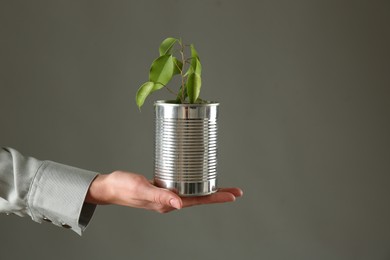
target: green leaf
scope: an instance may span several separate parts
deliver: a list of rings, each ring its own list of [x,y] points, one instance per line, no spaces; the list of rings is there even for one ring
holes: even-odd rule
[[[178,40],[179,39],[173,38],[166,38],[161,44],[159,48],[159,49],[160,56],[167,55],[165,54],[170,54],[172,49],[174,45]]]
[[[191,62],[190,66],[187,71],[184,75],[184,77],[186,77],[193,73],[197,73],[200,77],[200,75],[202,72],[202,65],[200,63],[199,59],[196,59],[192,61]]]
[[[194,104],[199,97],[201,85],[201,78],[199,74],[195,73],[191,73],[188,77],[186,85],[187,93],[189,98],[189,102]]]
[[[164,87],[165,86],[159,83],[154,83],[154,85],[152,91],[153,92],[158,90]]]
[[[196,58],[199,59],[198,53],[197,52],[193,44],[190,45],[191,53],[192,58]]]
[[[194,62],[193,60],[192,63],[195,65],[190,65],[194,67],[194,72],[198,74],[199,74],[199,76],[201,75],[202,67],[199,59],[197,57]]]
[[[150,93],[152,93],[153,89],[155,84],[152,82],[147,82],[142,85],[141,86],[138,90],[136,94],[136,101],[137,105],[141,110],[141,107],[144,103],[145,100]]]
[[[183,69],[183,63],[179,60],[177,58],[173,57],[174,62],[175,66],[174,64],[174,70],[173,74],[176,75],[176,74],[180,74],[182,69]]]
[[[149,81],[156,83],[160,83],[164,85],[165,85],[172,79],[175,67],[174,61],[172,55],[163,55],[165,56],[161,56],[154,61],[150,69],[149,76]]]
[[[192,67],[191,65],[183,76],[186,77],[191,74],[195,72],[194,71]]]
[[[176,102],[181,103],[182,103],[182,99],[183,99],[183,103],[184,101],[187,97],[188,96],[187,93],[187,88],[184,88],[184,98],[183,95],[183,89],[181,86],[178,94],[176,98]]]
[[[184,76],[188,76],[193,73],[197,73],[200,76],[201,75],[202,67],[200,62],[199,59],[195,58],[192,62],[191,60],[191,64]]]
[[[190,66],[184,76],[188,76],[192,73],[196,73],[200,75],[201,75],[202,68],[198,54],[192,43],[190,47],[191,49],[191,62]]]
[[[201,68],[201,66],[199,57],[197,52],[193,44],[192,43],[190,47],[191,49],[191,59],[192,57],[191,63],[191,67],[193,67],[193,71],[198,74],[201,75],[202,66]]]

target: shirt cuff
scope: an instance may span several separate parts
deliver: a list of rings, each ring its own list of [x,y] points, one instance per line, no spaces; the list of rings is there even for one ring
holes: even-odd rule
[[[86,228],[91,219],[96,207],[95,204],[84,203],[85,198],[91,183],[97,175],[97,173],[65,165],[50,161],[44,161],[38,170],[33,181],[32,181],[27,201],[30,215],[34,221],[40,223],[44,220],[52,223],[58,226],[71,229],[80,235]]]

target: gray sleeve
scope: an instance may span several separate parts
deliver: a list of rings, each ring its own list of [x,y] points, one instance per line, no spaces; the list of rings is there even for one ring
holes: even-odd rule
[[[92,181],[97,175],[97,173],[49,161],[41,161],[31,157],[25,157],[15,150],[11,148],[0,148],[0,213],[12,213],[23,217],[28,215],[35,221],[39,223],[46,221],[65,228],[70,228],[80,235],[85,229],[93,215],[96,205],[90,204],[84,202],[86,194]]]

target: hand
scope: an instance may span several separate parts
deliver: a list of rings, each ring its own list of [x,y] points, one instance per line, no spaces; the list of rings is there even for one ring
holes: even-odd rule
[[[159,188],[151,184],[144,176],[132,173],[120,171],[116,171],[106,175],[98,175],[91,184],[86,197],[86,202],[96,204],[113,204],[138,208],[142,208],[156,211],[162,213],[170,212],[175,209],[179,209],[196,205],[229,202],[235,201],[236,197],[243,196],[242,190],[238,188],[224,188],[220,189],[215,193],[207,196],[191,197],[180,197],[173,192],[166,189]]]

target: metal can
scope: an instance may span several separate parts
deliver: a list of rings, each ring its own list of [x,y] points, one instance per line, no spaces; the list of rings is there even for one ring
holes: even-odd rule
[[[178,104],[168,101],[158,101],[154,103],[155,109],[155,150],[154,181],[155,185],[172,190],[182,196],[201,196],[210,194],[217,191],[217,133],[218,127],[217,123],[219,103],[213,102],[209,102],[201,104]]]

